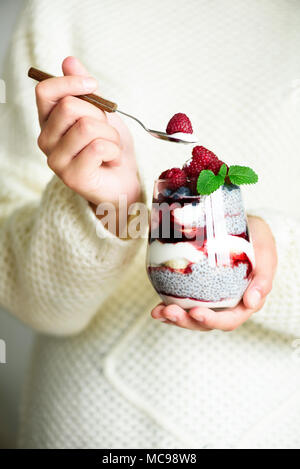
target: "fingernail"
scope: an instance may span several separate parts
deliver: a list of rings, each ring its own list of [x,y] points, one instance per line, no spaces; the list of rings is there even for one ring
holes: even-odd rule
[[[88,91],[92,91],[96,89],[97,85],[96,79],[88,77],[83,79],[83,87]]]
[[[251,308],[256,309],[254,308],[258,307],[262,299],[261,294],[256,288],[253,288],[250,292],[248,296],[248,302]]]
[[[166,318],[156,318],[157,321],[165,322],[166,320]]]
[[[199,322],[202,322],[203,323],[205,319],[202,315],[194,314],[193,313],[193,318]]]
[[[167,317],[168,320],[172,322],[176,322],[177,321],[177,317],[175,316],[171,316]]]

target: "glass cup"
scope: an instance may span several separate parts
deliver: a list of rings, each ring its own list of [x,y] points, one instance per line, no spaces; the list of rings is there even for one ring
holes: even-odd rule
[[[216,309],[233,308],[239,303],[251,279],[255,263],[253,246],[251,242],[240,187],[225,184],[212,194],[204,196],[189,196],[174,194],[168,189],[168,181],[164,180],[155,181],[149,233],[147,256],[147,270],[151,283],[165,304],[176,304],[187,310],[198,305]]]

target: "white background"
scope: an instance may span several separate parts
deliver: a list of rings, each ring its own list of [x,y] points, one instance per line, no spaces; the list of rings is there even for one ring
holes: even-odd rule
[[[0,364],[0,448],[14,447],[16,442],[16,435],[18,423],[18,410],[20,399],[20,394],[29,359],[33,335],[31,331],[23,326],[6,312],[0,309],[0,339],[5,340],[6,344],[7,364]],[[3,62],[9,43],[12,32],[18,15],[25,0],[0,0],[0,78],[2,77],[3,67]],[[0,104],[0,114],[2,109],[5,104]]]

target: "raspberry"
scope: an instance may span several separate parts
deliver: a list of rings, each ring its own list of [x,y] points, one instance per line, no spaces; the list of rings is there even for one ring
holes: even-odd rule
[[[217,157],[213,152],[209,150],[202,146],[197,146],[193,148],[192,154],[194,158],[202,162],[203,167],[206,168],[208,167],[212,160],[216,159]]]
[[[186,163],[183,168],[184,172],[186,173],[189,178],[194,177],[198,177],[199,173],[205,168],[201,161],[196,158],[193,157],[190,161],[191,162]]]
[[[178,168],[173,168],[163,172],[160,176],[159,179],[165,179],[169,180],[168,183],[168,187],[173,190],[175,190],[180,187],[185,185],[187,180],[187,177],[185,173],[182,169]]]
[[[190,178],[189,184],[188,184],[191,191],[192,195],[199,195],[197,189],[197,183],[198,177],[194,177],[196,176]]]
[[[199,173],[204,169],[206,169],[211,164],[213,160],[218,159],[214,153],[202,146],[195,146],[192,152],[193,156],[191,160],[185,164],[183,168],[186,173],[188,177],[198,177]]]
[[[206,168],[210,170],[216,175],[218,174],[221,167],[224,163],[217,158],[213,160],[212,160],[208,167]]]
[[[193,129],[191,123],[189,119],[185,114],[181,113],[177,113],[172,117],[167,126],[166,131],[169,135],[179,132],[190,134],[194,133],[193,132]]]

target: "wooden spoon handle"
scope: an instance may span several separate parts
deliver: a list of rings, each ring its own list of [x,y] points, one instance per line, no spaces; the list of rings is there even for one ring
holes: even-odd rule
[[[88,94],[86,95],[75,96],[91,104],[92,104],[102,110],[108,112],[115,112],[117,109],[117,104],[98,96],[94,94]],[[48,74],[33,67],[29,69],[28,74],[29,77],[36,80],[36,81],[40,82],[53,77],[53,75]]]

